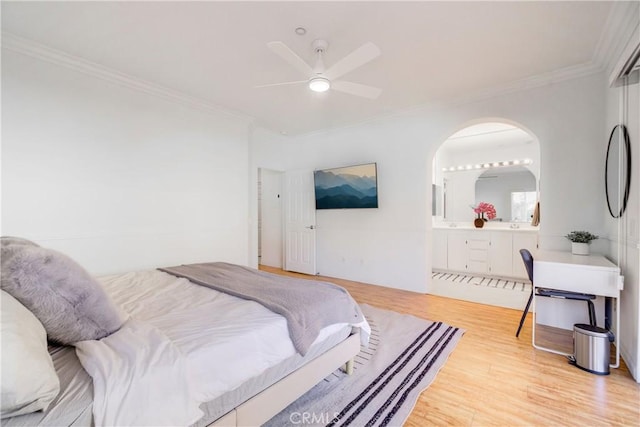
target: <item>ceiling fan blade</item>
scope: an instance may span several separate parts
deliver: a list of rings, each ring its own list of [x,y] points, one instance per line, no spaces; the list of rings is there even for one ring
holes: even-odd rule
[[[294,81],[277,83],[267,84],[254,86],[254,88],[258,88],[271,87],[278,86],[291,85],[303,83],[307,83],[307,80],[302,80],[300,81]]]
[[[312,68],[301,58],[286,45],[280,41],[273,41],[266,44],[269,48],[269,49],[300,71],[306,76],[309,77],[314,74]]]
[[[339,77],[359,67],[372,60],[381,54],[380,49],[374,44],[369,41],[333,65],[323,73],[325,77],[331,80]]]
[[[381,89],[374,87],[350,82],[344,81],[335,81],[331,83],[331,89],[346,93],[353,95],[359,96],[370,99],[374,99],[378,98],[382,91]]]

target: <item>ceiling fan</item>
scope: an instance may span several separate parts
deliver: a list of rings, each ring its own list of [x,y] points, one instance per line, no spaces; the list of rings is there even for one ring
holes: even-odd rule
[[[365,64],[380,55],[381,51],[376,45],[370,42],[366,43],[326,69],[323,62],[323,55],[329,44],[324,40],[316,40],[311,44],[317,57],[315,64],[312,68],[285,44],[279,40],[267,43],[269,49],[307,76],[307,80],[285,82],[263,85],[256,87],[266,87],[307,83],[310,90],[317,92],[324,92],[330,89],[365,98],[375,99],[383,92],[379,88],[341,80],[334,80]]]

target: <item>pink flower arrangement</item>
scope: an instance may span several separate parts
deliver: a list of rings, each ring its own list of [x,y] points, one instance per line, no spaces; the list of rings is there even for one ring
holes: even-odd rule
[[[477,206],[474,207],[472,206],[473,211],[478,215],[478,218],[484,218],[484,214],[490,220],[496,218],[496,211],[494,205],[489,203],[484,202],[480,202]]]

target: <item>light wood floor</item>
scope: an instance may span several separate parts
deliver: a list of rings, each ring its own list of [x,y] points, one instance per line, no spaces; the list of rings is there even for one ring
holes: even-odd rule
[[[421,427],[434,425],[461,426],[640,426],[640,385],[635,382],[624,365],[619,369],[612,369],[610,376],[600,376],[588,373],[569,365],[564,357],[535,349],[531,345],[531,318],[527,320],[519,338],[514,335],[522,312],[514,310],[365,284],[345,280],[319,277],[346,288],[358,302],[443,322],[465,329],[466,333],[430,387],[423,392],[405,426]],[[268,267],[260,267],[267,272],[312,278]]]

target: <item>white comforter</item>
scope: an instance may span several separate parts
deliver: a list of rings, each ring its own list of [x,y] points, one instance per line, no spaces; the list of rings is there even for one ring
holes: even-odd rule
[[[94,413],[96,425],[190,425],[201,416],[198,405],[221,395],[296,353],[288,334],[286,320],[255,302],[244,300],[200,286],[162,272],[153,270],[106,277],[100,279],[113,299],[130,315],[130,319],[120,331],[100,341],[85,341],[77,344],[77,352],[81,362],[94,381],[95,396]],[[324,328],[316,341],[317,343],[346,325],[340,324]],[[368,333],[370,327],[364,322],[360,326]]]
[[[197,421],[204,413],[199,409],[200,400],[197,392],[197,383],[189,370],[186,357],[179,350],[162,332],[146,323],[129,319],[118,332],[99,341],[93,340],[76,343],[76,353],[85,370],[93,378],[94,394],[93,412],[95,426],[169,426],[190,425]]]

